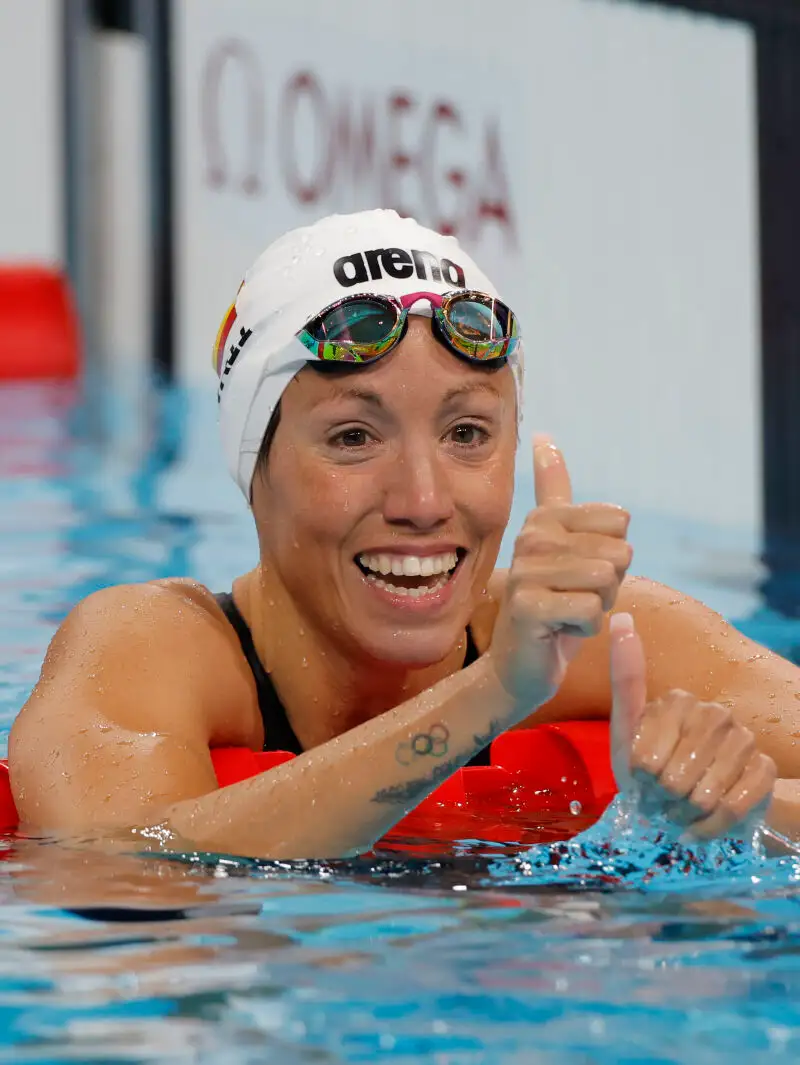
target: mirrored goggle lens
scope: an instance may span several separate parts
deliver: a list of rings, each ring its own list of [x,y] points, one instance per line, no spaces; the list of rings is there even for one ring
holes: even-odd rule
[[[384,353],[392,343],[400,324],[397,310],[390,304],[368,298],[349,301],[331,309],[309,323],[304,332],[303,340],[310,348],[309,339],[321,359],[343,361],[369,361]]]
[[[464,296],[454,298],[443,306],[442,318],[450,340],[462,353],[474,358],[487,359],[508,357],[516,346],[517,338],[517,325],[513,314],[505,304],[489,297]]]

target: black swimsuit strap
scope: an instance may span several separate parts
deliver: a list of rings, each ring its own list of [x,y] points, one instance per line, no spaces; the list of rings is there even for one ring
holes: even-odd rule
[[[263,723],[265,740],[263,751],[288,751],[296,755],[301,754],[303,749],[289,721],[284,707],[267,672],[260,661],[248,626],[230,593],[215,594],[216,601],[236,632],[244,655],[252,671],[256,685],[259,707]]]
[[[269,675],[258,656],[249,627],[230,593],[218,593],[214,598],[237,634],[244,655],[251,669],[256,684],[257,694],[264,730],[264,751],[288,751],[296,755],[301,754],[303,750]],[[464,669],[480,656],[468,627]],[[472,766],[490,765],[488,747],[476,754],[468,764]]]
[[[464,662],[462,668],[465,668],[475,662],[480,657],[480,653],[474,642],[471,629],[468,627],[466,631],[466,637],[467,639]]]

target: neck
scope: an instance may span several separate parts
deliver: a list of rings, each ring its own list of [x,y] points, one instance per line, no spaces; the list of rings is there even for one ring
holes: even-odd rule
[[[357,654],[333,633],[325,634],[311,621],[301,615],[294,602],[273,571],[263,565],[235,582],[234,591],[245,613],[259,658],[268,672],[293,728],[304,749],[317,746],[395,707],[460,669],[466,652],[466,633],[443,661],[424,667],[410,667],[401,663],[377,661]]]

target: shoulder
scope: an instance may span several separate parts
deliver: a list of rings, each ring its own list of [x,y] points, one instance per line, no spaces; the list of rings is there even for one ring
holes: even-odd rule
[[[145,638],[151,643],[155,637],[177,645],[198,639],[218,639],[225,631],[225,618],[210,590],[195,581],[180,579],[169,579],[142,583],[112,586],[96,591],[79,602],[65,618],[52,642],[57,647],[61,642],[84,643],[89,637],[107,647],[123,640]]]
[[[69,702],[71,691],[86,696],[89,678],[102,678],[103,705],[116,716],[145,720],[148,705],[159,703],[168,690],[177,716],[179,705],[191,716],[199,712],[207,721],[211,735],[227,729],[229,720],[238,733],[236,706],[242,706],[245,731],[249,733],[258,719],[254,681],[236,635],[209,589],[192,580],[172,579],[136,584],[113,586],[92,593],[72,609],[52,639],[34,695],[51,695]]]

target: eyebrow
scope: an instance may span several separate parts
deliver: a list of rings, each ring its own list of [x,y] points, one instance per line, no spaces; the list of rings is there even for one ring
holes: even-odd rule
[[[386,409],[386,405],[381,395],[374,391],[356,386],[350,385],[335,385],[331,391],[321,398],[313,405],[314,409],[333,399],[352,399],[359,400],[379,409]],[[497,398],[502,398],[500,391],[490,382],[482,380],[473,382],[448,390],[442,398],[440,405],[442,408],[449,406],[455,401],[471,393],[480,392],[485,392]]]
[[[486,380],[480,380],[455,388],[449,390],[442,399],[441,406],[449,406],[454,400],[462,398],[465,395],[476,392],[485,392],[497,398],[502,398],[502,394],[493,384]]]

